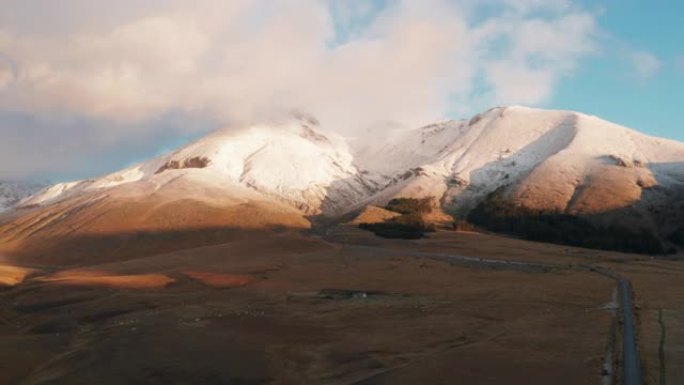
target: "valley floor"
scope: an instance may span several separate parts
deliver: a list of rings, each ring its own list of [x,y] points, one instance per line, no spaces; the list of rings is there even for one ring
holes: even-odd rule
[[[351,227],[332,228],[323,238],[284,233],[104,264],[83,263],[66,269],[53,266],[0,266],[0,328],[0,384],[473,384],[601,384],[606,375],[603,361],[610,350],[614,280],[576,267],[585,263],[609,269],[630,279],[634,287],[638,321],[637,326],[645,379],[650,384],[676,384],[684,381],[684,337],[681,320],[684,313],[684,263],[656,260],[647,257],[585,250],[479,234],[439,232],[419,241],[386,241]],[[447,254],[554,264],[557,268],[521,265],[465,263],[434,256]]]

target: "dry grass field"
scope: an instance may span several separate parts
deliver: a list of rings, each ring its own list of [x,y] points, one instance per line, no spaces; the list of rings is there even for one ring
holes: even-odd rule
[[[0,347],[0,384],[461,384],[600,384],[610,334],[611,316],[606,307],[612,300],[614,280],[574,268],[534,269],[508,266],[488,267],[463,265],[429,255],[454,254],[487,258],[552,263],[564,266],[592,263],[618,272],[633,281],[636,294],[639,338],[647,383],[659,385],[661,376],[659,313],[667,328],[665,372],[669,385],[682,380],[684,335],[681,331],[684,297],[681,262],[652,260],[647,257],[569,248],[474,233],[437,232],[419,241],[384,240],[350,227],[340,227],[321,238],[290,232],[254,234],[215,245],[140,255],[122,261],[89,259],[78,265],[34,264],[22,267],[21,260],[6,258],[0,270]]]

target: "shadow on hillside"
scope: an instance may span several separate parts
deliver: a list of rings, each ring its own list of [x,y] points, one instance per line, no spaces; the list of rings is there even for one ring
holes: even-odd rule
[[[647,208],[653,215],[657,224],[663,231],[666,237],[681,247],[684,247],[684,162],[671,162],[667,163],[662,163],[648,164],[647,166],[652,172],[657,180],[658,186],[644,191],[644,200],[647,202],[660,201],[666,203],[656,204],[647,204]],[[669,189],[662,188],[661,185],[669,185]]]
[[[465,218],[467,213],[475,212],[475,223],[492,231],[510,234],[532,240],[602,249],[655,254],[662,254],[671,250],[672,244],[667,241],[673,231],[681,226],[684,209],[684,199],[679,199],[680,206],[672,207],[670,202],[677,201],[676,192],[657,186],[643,189],[639,201],[625,207],[591,215],[578,216],[555,212],[533,212],[509,203],[511,207],[504,207],[502,198],[486,214],[481,207],[491,202],[491,197],[500,190],[533,172],[542,160],[549,158],[568,146],[575,137],[576,116],[569,116],[539,138],[512,154],[502,154],[499,158],[470,173],[470,185],[454,197],[458,203],[450,206],[455,207],[460,206],[465,209],[451,212],[458,218]],[[368,202],[379,199],[373,194],[379,191],[378,186],[365,185],[367,189],[360,192],[355,190],[356,197],[346,197],[339,192],[349,191],[350,186],[357,184],[358,180],[351,178],[334,182],[328,190],[322,206],[324,210],[322,214],[308,217],[312,224],[312,234],[324,235],[331,226],[350,221],[360,213]],[[656,174],[659,184],[676,182],[684,186],[684,181],[675,170],[684,168],[684,164],[656,164],[648,165]],[[395,177],[395,187],[420,175],[413,170],[405,170]],[[363,204],[345,206],[340,197],[350,203],[359,201],[357,197],[364,194],[368,197]],[[384,198],[390,198],[392,186],[385,190]],[[684,187],[677,193],[684,198]],[[445,185],[449,186],[450,180],[444,180]],[[338,214],[340,207],[345,214]],[[612,163],[614,159],[603,159]]]
[[[256,245],[263,244],[264,237],[271,237],[279,235],[302,234],[304,230],[277,226],[261,230],[249,230],[232,227],[220,227],[151,231],[135,231],[112,234],[81,234],[49,238],[31,239],[16,250],[6,253],[10,259],[23,265],[37,265],[84,266],[116,261],[117,262],[193,248],[223,244],[231,242],[252,242]]]
[[[500,154],[501,158],[486,164],[470,173],[470,185],[478,189],[486,185],[493,186],[490,192],[502,185],[532,172],[538,166],[540,162],[554,155],[568,146],[575,137],[575,129],[577,121],[577,117],[573,115],[566,118],[534,141],[506,157]],[[491,183],[494,181],[499,183]]]
[[[469,213],[468,218],[472,223],[492,231],[513,235],[528,240],[570,245],[588,248],[657,255],[670,254],[677,251],[671,242],[673,230],[662,225],[663,215],[668,215],[677,223],[682,224],[684,201],[680,200],[676,205],[673,199],[655,199],[648,197],[650,189],[643,189],[641,198],[629,206],[588,215],[574,215],[563,212],[536,210],[517,204],[505,198],[506,186],[502,186],[482,201]],[[661,189],[655,188],[656,194]]]
[[[321,203],[321,213],[306,216],[306,218],[311,224],[310,234],[322,236],[325,235],[328,229],[342,223],[348,222],[352,220],[363,210],[375,193],[379,192],[381,188],[366,180],[362,176],[358,177],[350,177],[334,181],[326,190],[326,194]]]
[[[470,172],[469,177],[470,183],[463,189],[457,191],[450,203],[447,211],[456,216],[462,218],[466,217],[469,211],[476,207],[483,197],[493,192],[498,188],[525,177],[535,170],[541,161],[557,153],[567,146],[575,137],[576,116],[569,116],[535,140],[517,151],[509,154],[505,153],[498,154],[499,158],[487,163],[481,167]],[[452,191],[452,182],[448,181],[448,186]],[[462,184],[456,184],[455,188],[460,188]]]

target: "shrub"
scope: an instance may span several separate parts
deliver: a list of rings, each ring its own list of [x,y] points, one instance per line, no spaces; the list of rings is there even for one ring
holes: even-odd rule
[[[385,208],[388,210],[396,212],[402,214],[417,214],[428,213],[432,211],[433,198],[425,198],[421,199],[411,198],[395,198],[388,202]]]

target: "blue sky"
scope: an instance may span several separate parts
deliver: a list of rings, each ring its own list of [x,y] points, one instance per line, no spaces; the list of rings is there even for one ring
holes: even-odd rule
[[[684,101],[684,26],[681,18],[684,13],[684,2],[674,1],[651,2],[642,0],[611,0],[599,2],[586,2],[597,10],[598,23],[606,35],[603,39],[604,50],[583,60],[577,72],[562,80],[548,106],[554,108],[577,110],[596,115],[650,134],[684,141],[684,122],[682,118],[682,105]],[[635,72],[627,53],[631,50],[641,50],[651,53],[661,64],[652,74],[641,75]]]
[[[511,104],[585,112],[660,137],[684,140],[680,114],[684,76],[684,31],[678,20],[684,13],[684,2],[631,0],[248,0],[237,2],[218,0],[121,0],[114,2],[99,0],[4,0],[0,13],[0,160],[0,180],[43,178],[58,181],[102,175],[170,150],[219,127],[266,122],[298,109],[315,115],[326,129],[351,137],[379,122],[393,121],[411,128],[448,118],[466,118],[494,106]]]
[[[599,29],[599,50],[581,60],[576,70],[570,75],[563,77],[555,89],[552,98],[539,105],[547,108],[573,110],[591,114],[638,130],[653,135],[684,141],[684,123],[681,115],[684,98],[684,26],[681,21],[684,14],[684,2],[669,0],[655,3],[644,0],[608,0],[590,1],[584,0],[572,2],[595,14]],[[357,32],[370,24],[391,2],[387,0],[372,0],[359,16],[345,23],[338,15],[336,19],[336,44],[349,39]],[[654,60],[649,68],[635,68],[634,57],[639,52]],[[490,7],[485,7],[484,13],[491,13]]]

